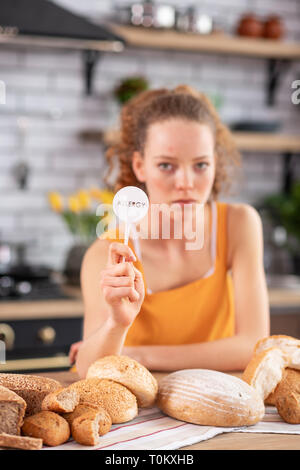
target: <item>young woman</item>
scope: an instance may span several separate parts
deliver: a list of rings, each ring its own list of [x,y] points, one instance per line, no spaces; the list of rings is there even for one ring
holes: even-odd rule
[[[76,358],[76,367],[80,376],[84,377],[90,364],[98,358],[112,354],[125,354],[137,360],[151,370],[171,371],[186,368],[205,368],[223,371],[243,369],[251,357],[255,343],[262,337],[269,335],[269,304],[263,262],[263,237],[261,220],[256,210],[248,204],[231,204],[218,201],[219,193],[230,184],[229,171],[240,159],[229,131],[221,122],[214,108],[205,96],[186,86],[180,86],[172,90],[163,89],[145,92],[132,99],[121,111],[121,142],[107,151],[108,162],[118,156],[119,172],[114,191],[130,184],[145,189],[151,205],[148,214],[138,225],[140,238],[132,237],[128,246],[123,244],[123,236],[112,238],[109,232],[94,242],[85,255],[82,266],[82,290],[85,307],[83,341],[72,348],[70,358]],[[161,219],[151,220],[151,206],[163,203],[172,209],[176,201],[182,209],[189,203],[191,221],[195,221],[195,204],[202,203],[204,208],[204,244],[200,250],[186,250],[186,236],[163,238]],[[154,228],[158,234],[157,238],[150,238]],[[171,216],[176,222],[176,212],[170,211]]]

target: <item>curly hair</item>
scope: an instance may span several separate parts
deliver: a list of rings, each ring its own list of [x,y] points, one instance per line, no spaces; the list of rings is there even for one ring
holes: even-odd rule
[[[216,174],[210,197],[215,200],[221,192],[228,192],[233,179],[230,171],[240,165],[240,156],[230,130],[221,122],[217,112],[211,102],[205,95],[186,85],[179,85],[173,91],[164,88],[142,92],[133,98],[124,105],[121,111],[120,141],[109,147],[106,152],[106,158],[109,165],[104,180],[109,187],[115,192],[125,186],[130,185],[139,187],[147,193],[145,184],[138,181],[132,168],[132,158],[134,151],[138,151],[143,155],[147,134],[147,130],[151,124],[174,118],[179,118],[197,122],[208,125],[213,133],[215,142],[216,164]],[[119,168],[118,176],[112,187],[108,180],[114,167],[114,159],[118,158]]]

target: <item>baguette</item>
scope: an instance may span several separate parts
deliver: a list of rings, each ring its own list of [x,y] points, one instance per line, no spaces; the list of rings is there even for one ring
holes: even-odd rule
[[[97,360],[89,367],[86,378],[90,378],[94,377],[110,379],[126,387],[136,396],[138,405],[140,407],[149,407],[153,405],[156,399],[158,388],[157,382],[153,375],[142,365],[133,359],[126,356],[110,355]]]
[[[0,447],[11,448],[15,449],[28,450],[40,450],[42,447],[43,443],[42,439],[21,436],[17,436],[4,433],[0,433]]]
[[[264,415],[264,405],[262,400],[258,393],[245,382],[238,378],[230,375],[212,370],[198,369],[192,369],[190,370],[183,370],[172,373],[162,379],[159,384],[157,404],[162,411],[173,418],[195,424],[210,426],[219,426],[223,427],[232,426],[243,426],[252,425],[258,422]]]
[[[44,444],[50,446],[57,446],[65,442],[69,439],[70,435],[70,429],[69,425],[65,419],[61,416],[53,412],[49,411],[42,411],[34,415],[25,418],[24,423],[22,427],[22,433],[26,436],[28,436],[42,439]]]
[[[0,386],[0,433],[5,433],[15,435],[19,435],[23,421],[24,416],[26,407],[26,402],[19,396],[14,392],[6,388],[7,387]]]
[[[296,338],[290,336],[284,335],[272,335],[274,336],[265,337],[258,341],[255,347],[254,352],[256,354],[261,352],[272,347],[276,347],[280,349],[290,357],[291,361],[288,367],[296,369],[300,369],[300,340]]]
[[[4,386],[13,391],[22,398],[24,399],[27,405],[25,415],[25,417],[35,414],[40,411],[42,402],[46,395],[62,387],[62,386],[58,381],[45,377],[26,374],[0,373],[0,385]]]
[[[254,388],[259,393],[264,401],[272,391],[273,392],[282,378],[283,370],[290,364],[290,357],[279,348],[270,348],[259,353],[253,356],[243,373],[242,379]]]
[[[79,403],[80,398],[79,394],[76,390],[72,390],[68,388],[61,388],[47,395],[43,400],[41,405],[41,409],[45,411],[51,411],[59,413],[65,413],[72,412]]]

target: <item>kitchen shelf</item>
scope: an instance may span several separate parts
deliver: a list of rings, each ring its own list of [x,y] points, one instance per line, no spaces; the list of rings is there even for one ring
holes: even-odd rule
[[[279,59],[300,60],[300,43],[295,43],[266,39],[232,36],[219,32],[208,35],[204,35],[189,33],[182,33],[171,30],[157,30],[112,24],[110,26],[115,33],[123,37],[128,46],[147,48],[175,50],[204,52],[217,53],[225,53],[231,55],[238,55],[274,59]]]
[[[269,133],[253,132],[246,132],[234,131],[232,133],[239,150],[242,151],[276,152],[283,153],[300,153],[300,137],[293,135]],[[118,142],[119,134],[118,130],[112,129],[98,136],[100,141],[101,137],[106,145],[112,145]]]

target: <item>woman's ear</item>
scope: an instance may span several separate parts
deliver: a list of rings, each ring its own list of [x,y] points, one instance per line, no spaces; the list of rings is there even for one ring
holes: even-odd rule
[[[134,151],[132,159],[132,165],[133,173],[134,171],[136,177],[139,182],[145,182],[145,177],[144,160],[141,155],[140,152],[136,151]]]

